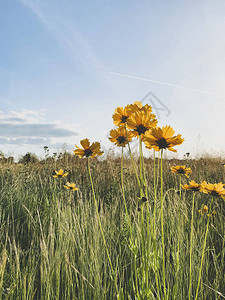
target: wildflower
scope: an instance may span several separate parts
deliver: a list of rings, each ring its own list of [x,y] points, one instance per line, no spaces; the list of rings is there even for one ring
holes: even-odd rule
[[[62,178],[67,176],[68,174],[68,172],[64,173],[65,172],[61,169],[58,171],[55,170],[54,173],[53,177],[56,178]]]
[[[207,205],[204,205],[203,209],[200,209],[198,212],[203,215],[203,214],[207,214],[209,209]]]
[[[138,111],[146,111],[147,113],[147,110],[150,114],[152,111],[152,107],[150,105],[146,104],[143,106],[142,102],[138,101],[135,101],[134,104],[131,104],[128,106],[131,112],[134,113]]]
[[[203,210],[204,212],[208,212],[208,208],[209,209],[207,205],[204,205]]]
[[[77,154],[80,158],[85,157],[94,157],[99,155],[99,156],[103,154],[104,152],[100,150],[100,144],[99,142],[95,142],[90,145],[89,139],[86,138],[86,139],[81,140],[80,143],[83,148],[84,149],[77,147],[79,146],[75,145],[77,149],[76,149],[73,151],[76,156]]]
[[[182,174],[186,176],[187,177],[189,177],[189,174],[193,172],[192,171],[191,168],[187,168],[186,166],[172,166],[171,169],[172,172],[176,174],[180,174],[180,175]]]
[[[120,147],[124,147],[127,144],[132,140],[133,134],[131,131],[126,130],[126,128],[122,126],[121,126],[117,129],[113,129],[110,131],[110,135],[109,140],[116,145]]]
[[[144,140],[146,147],[146,148],[151,149],[152,147],[155,151],[159,151],[162,149],[167,149],[174,152],[177,152],[177,150],[173,149],[174,146],[182,144],[184,140],[179,133],[177,136],[172,136],[175,132],[171,126],[166,126],[161,129],[160,127],[154,128],[151,132],[147,132],[146,131]]]
[[[132,130],[133,133],[135,137],[141,136],[142,141],[145,133],[152,130],[152,128],[155,128],[158,122],[155,118],[155,115],[147,111],[137,111],[131,115],[127,121],[127,128]]]
[[[217,184],[206,184],[202,190],[204,193],[209,194],[215,197],[220,197],[224,199],[225,199],[225,190],[224,188],[225,184],[224,184],[221,182]]]
[[[76,187],[75,184],[76,183],[73,183],[67,182],[65,186],[64,184],[64,188],[65,188],[72,191],[77,190],[78,190],[80,189]]]
[[[201,184],[199,184],[194,181],[190,181],[189,184],[188,186],[188,184],[182,185],[183,189],[195,191],[201,191],[204,186],[206,183],[204,180]]]
[[[114,124],[117,126],[124,125],[127,123],[127,119],[128,119],[131,113],[130,108],[129,110],[129,106],[128,104],[125,108],[121,107],[117,107],[114,112],[113,116],[112,116]]]

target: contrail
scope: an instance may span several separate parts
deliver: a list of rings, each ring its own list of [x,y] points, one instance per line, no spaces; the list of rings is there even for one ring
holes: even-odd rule
[[[160,81],[153,80],[144,78],[138,77],[133,76],[119,73],[113,72],[108,72],[111,74],[117,75],[123,77],[134,79],[140,80],[148,82],[157,83],[155,84],[160,84],[173,87],[184,89],[196,92],[205,94],[218,96],[222,96],[222,95],[212,92],[205,91],[197,89],[195,89],[179,85],[169,83]]]

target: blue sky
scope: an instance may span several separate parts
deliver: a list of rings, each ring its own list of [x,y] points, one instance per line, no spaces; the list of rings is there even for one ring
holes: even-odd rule
[[[51,153],[61,150],[64,144],[69,151],[82,139],[88,137],[92,141],[100,141],[106,151],[111,145],[106,136],[113,127],[112,116],[114,109],[144,98],[150,90],[170,111],[168,116],[166,110],[160,111],[159,126],[169,124],[185,138],[185,143],[177,149],[179,158],[188,151],[195,155],[204,152],[225,154],[225,120],[224,116],[225,106],[225,38],[225,4],[224,0],[208,1],[82,1],[68,0],[64,1],[50,0],[0,0],[0,42],[1,46],[0,65],[0,148],[4,153],[17,156],[28,151],[43,155],[43,146],[48,145]],[[114,72],[140,78],[172,84],[168,85],[116,75],[109,72]],[[155,100],[158,107],[163,108],[161,104]]]

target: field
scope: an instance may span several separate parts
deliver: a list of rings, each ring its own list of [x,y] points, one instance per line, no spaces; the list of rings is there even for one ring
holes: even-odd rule
[[[1,163],[0,168],[1,175],[0,214],[1,221],[0,238],[0,299],[161,299],[225,299],[225,201],[220,197],[212,197],[208,194],[181,189],[180,183],[185,184],[192,180],[200,183],[204,180],[213,183],[225,182],[225,170],[221,159],[207,157],[200,159],[172,160],[166,159],[162,160],[155,158],[143,159],[145,168],[143,186],[148,197],[140,197],[140,188],[129,156],[124,157],[121,173],[121,158],[109,155],[100,160],[96,158],[91,158],[88,172],[87,158],[81,159],[72,154],[65,153],[61,158],[49,158],[42,161],[18,163]],[[185,165],[193,170],[189,178],[172,173],[170,168],[175,165]],[[62,178],[53,177],[53,170],[63,170],[69,174]],[[79,190],[69,190],[63,187],[68,182],[75,182]],[[134,157],[134,164],[139,175],[139,159]],[[91,184],[89,170],[92,176],[93,188]],[[161,183],[161,170],[164,176]]]

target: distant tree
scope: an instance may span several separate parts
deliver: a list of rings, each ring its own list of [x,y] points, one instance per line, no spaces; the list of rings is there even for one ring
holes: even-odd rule
[[[28,152],[26,154],[19,159],[19,163],[25,164],[38,162],[39,161],[36,155],[32,153]]]
[[[7,159],[2,151],[0,151],[0,163],[4,163],[13,164],[14,162],[14,157],[13,156],[9,156]]]

